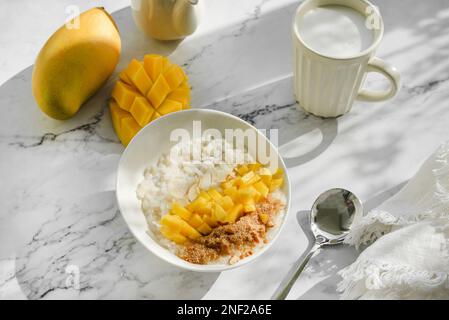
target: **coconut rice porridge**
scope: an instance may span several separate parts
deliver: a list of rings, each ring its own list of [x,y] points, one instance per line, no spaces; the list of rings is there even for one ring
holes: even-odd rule
[[[280,168],[274,172],[257,162],[244,150],[237,149],[223,139],[199,139],[175,145],[169,152],[160,156],[156,162],[145,169],[143,179],[137,187],[137,196],[149,227],[149,233],[153,235],[160,244],[181,258],[191,263],[202,264],[227,263],[232,264],[252,254],[271,240],[280,224],[285,213],[284,207],[286,200],[281,188],[283,184],[283,173]]]

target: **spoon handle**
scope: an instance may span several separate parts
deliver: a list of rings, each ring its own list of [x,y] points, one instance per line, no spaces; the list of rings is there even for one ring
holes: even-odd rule
[[[286,298],[297,279],[304,269],[311,258],[315,253],[321,246],[321,244],[317,242],[312,247],[309,252],[304,258],[302,262],[299,265],[289,281],[287,282],[285,286],[274,298],[274,300],[283,300]]]

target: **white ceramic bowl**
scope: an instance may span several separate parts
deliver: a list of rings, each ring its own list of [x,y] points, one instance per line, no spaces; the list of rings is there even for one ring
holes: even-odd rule
[[[290,183],[286,173],[283,191],[286,197],[285,213],[280,225],[271,236],[272,240],[252,255],[232,265],[224,264],[199,265],[184,261],[159,244],[155,236],[148,234],[148,227],[140,203],[136,196],[136,188],[143,178],[144,169],[150,164],[154,163],[161,154],[168,152],[176,142],[171,142],[169,138],[172,130],[178,128],[183,128],[192,133],[192,124],[194,120],[201,120],[201,131],[212,128],[217,129],[224,134],[224,129],[245,129],[255,130],[259,138],[266,142],[271,154],[277,157],[278,165],[286,172],[286,167],[276,149],[267,138],[254,127],[239,118],[223,112],[203,109],[193,109],[173,113],[162,117],[144,127],[131,141],[123,153],[120,160],[117,177],[116,194],[119,208],[125,221],[133,234],[143,246],[160,258],[176,266],[193,271],[206,272],[216,272],[235,268],[254,260],[267,250],[277,238],[286,220],[290,205]]]

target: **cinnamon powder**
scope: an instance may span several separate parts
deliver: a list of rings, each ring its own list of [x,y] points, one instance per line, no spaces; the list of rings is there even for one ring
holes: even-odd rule
[[[230,256],[229,263],[234,263],[243,258],[252,254],[252,249],[258,244],[262,242],[267,243],[266,234],[268,229],[273,226],[273,218],[282,209],[282,204],[279,200],[269,197],[256,205],[256,211],[244,215],[239,220],[232,224],[223,225],[216,228],[209,234],[201,237],[194,242],[190,242],[181,248],[179,253],[179,257],[189,262],[197,264],[206,264],[223,256]],[[258,216],[263,213],[269,215],[268,221],[265,225]]]

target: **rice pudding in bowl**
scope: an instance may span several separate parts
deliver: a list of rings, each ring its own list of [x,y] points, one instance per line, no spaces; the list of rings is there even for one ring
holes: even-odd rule
[[[155,163],[145,169],[142,180],[137,188],[137,195],[151,231],[166,248],[181,258],[189,262],[198,264],[221,263],[233,264],[250,255],[270,240],[271,229],[279,225],[278,218],[284,216],[285,196],[279,189],[283,183],[283,173],[280,168],[273,172],[254,160],[246,150],[235,148],[225,140],[206,136],[195,140],[183,141],[172,147],[169,153],[162,154]],[[198,156],[198,160],[192,160],[195,152]]]
[[[273,145],[256,129],[241,119],[225,113],[209,110],[190,110],[176,113],[162,118],[141,130],[127,147],[120,162],[117,179],[117,197],[120,210],[132,233],[145,247],[164,260],[180,267],[196,271],[220,271],[238,267],[260,256],[273,242],[284,224],[290,203],[290,187],[284,164]],[[177,144],[169,139],[172,130],[180,128],[192,133],[192,123],[201,120],[202,131],[213,129],[222,133],[229,129],[252,130],[270,152],[269,162],[259,161],[257,149],[247,145],[242,148],[234,146],[224,139],[190,139]],[[200,155],[200,160],[191,161],[194,154]],[[226,162],[222,159],[226,153]]]

